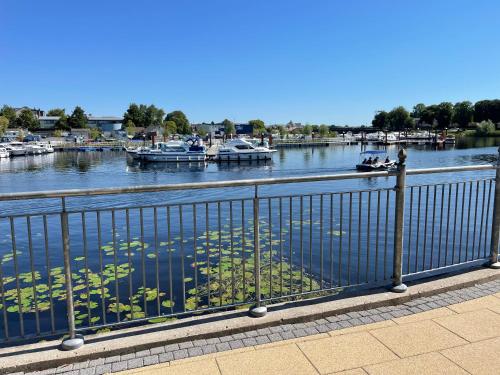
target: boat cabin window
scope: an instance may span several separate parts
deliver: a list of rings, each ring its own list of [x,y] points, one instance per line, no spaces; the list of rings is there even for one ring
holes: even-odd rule
[[[246,149],[253,149],[253,147],[249,145],[237,145],[234,147],[241,150]]]

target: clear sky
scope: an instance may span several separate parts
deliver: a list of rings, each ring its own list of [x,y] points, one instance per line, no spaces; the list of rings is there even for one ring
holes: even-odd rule
[[[94,0],[77,1],[46,0],[0,0],[0,104],[37,106],[43,109],[62,107],[70,112],[76,104],[95,115],[121,115],[131,102],[154,104],[169,111],[181,108],[192,122],[217,121],[227,118],[240,122],[259,117],[267,123],[284,123],[290,120],[310,123],[361,124],[370,122],[375,111],[401,105],[409,107],[419,102],[430,104],[436,102],[500,98],[500,1],[496,0],[201,0],[164,1]]]

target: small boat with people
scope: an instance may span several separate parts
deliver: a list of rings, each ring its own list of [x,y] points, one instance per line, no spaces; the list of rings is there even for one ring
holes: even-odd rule
[[[396,166],[396,160],[391,160],[387,154],[387,152],[382,150],[369,150],[360,153],[360,162],[356,166],[357,170],[366,172],[375,171],[387,170]]]
[[[206,148],[201,138],[197,137],[190,137],[185,140],[174,140],[166,142],[158,142],[153,148],[137,151],[134,156],[134,159],[150,162],[184,162],[205,161],[206,157]]]
[[[221,162],[224,161],[251,161],[268,160],[272,158],[272,154],[277,151],[263,145],[256,145],[256,144],[244,139],[236,138],[227,142],[219,148],[214,160]]]

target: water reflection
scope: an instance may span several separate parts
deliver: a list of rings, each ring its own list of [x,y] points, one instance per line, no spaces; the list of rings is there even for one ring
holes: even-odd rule
[[[149,163],[131,159],[132,158],[127,158],[127,172],[141,172],[145,171],[162,172],[201,172],[205,170],[207,166],[207,162],[193,162],[171,163]]]

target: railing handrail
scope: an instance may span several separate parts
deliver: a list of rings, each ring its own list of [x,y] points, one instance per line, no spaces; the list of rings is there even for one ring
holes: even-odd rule
[[[5,201],[27,199],[39,199],[92,196],[156,192],[187,190],[212,189],[215,188],[259,186],[281,184],[314,182],[340,180],[380,177],[387,177],[393,175],[394,171],[379,171],[377,172],[371,172],[336,174],[293,177],[272,178],[237,180],[184,183],[176,184],[152,185],[143,185],[127,187],[120,187],[93,189],[74,189],[30,192],[8,193],[0,194],[0,201]],[[485,165],[479,165],[452,167],[417,169],[406,170],[407,175],[411,175],[473,171],[492,170],[496,169],[495,165],[487,164]]]

